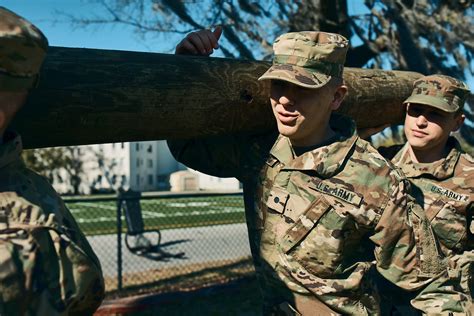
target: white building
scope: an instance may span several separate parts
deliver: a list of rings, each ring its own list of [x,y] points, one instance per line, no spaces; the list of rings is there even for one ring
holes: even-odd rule
[[[240,188],[240,182],[234,178],[220,178],[211,176],[191,169],[188,169],[175,172],[171,174],[169,182],[171,187],[171,191],[175,192],[186,191],[206,190],[210,191],[237,190]]]
[[[104,191],[111,188],[115,190],[121,187],[138,191],[146,191],[171,190],[170,179],[170,175],[178,171],[190,170],[197,177],[192,187],[198,190],[234,190],[239,189],[240,185],[237,179],[231,178],[223,179],[210,176],[189,169],[174,159],[169,150],[165,141],[148,141],[142,142],[103,144],[89,146],[97,158],[95,163],[88,163],[87,166],[85,182],[90,184],[94,192]],[[174,188],[175,191],[186,190],[182,185]],[[189,173],[179,173],[184,176]]]

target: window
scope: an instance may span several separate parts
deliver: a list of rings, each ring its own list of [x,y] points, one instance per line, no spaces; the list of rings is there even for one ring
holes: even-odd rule
[[[152,153],[153,152],[153,148],[152,145],[149,145],[147,151],[148,153]]]
[[[140,158],[137,158],[136,161],[136,167],[140,167]]]
[[[153,185],[153,175],[149,174],[151,175],[148,175],[148,183],[149,185]]]
[[[136,143],[135,146],[136,151],[139,151],[140,148],[139,143]]]
[[[153,160],[151,159],[149,159],[147,160],[148,168],[152,168],[153,166]]]
[[[122,142],[121,145],[121,149],[124,149],[125,145],[124,147],[124,142]]]

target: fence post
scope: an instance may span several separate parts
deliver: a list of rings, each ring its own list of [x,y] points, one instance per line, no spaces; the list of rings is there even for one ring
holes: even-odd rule
[[[121,215],[122,199],[120,193],[117,197],[117,271],[118,291],[122,291],[122,250],[121,245],[122,241],[121,236],[122,226]]]

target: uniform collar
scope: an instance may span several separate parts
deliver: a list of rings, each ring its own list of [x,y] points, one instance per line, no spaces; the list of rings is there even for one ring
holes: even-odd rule
[[[3,139],[3,143],[0,146],[0,169],[11,163],[19,158],[22,150],[22,144],[21,137],[17,134],[13,132],[6,132]]]
[[[400,168],[408,178],[413,178],[425,175],[439,180],[443,180],[453,176],[456,165],[462,152],[459,142],[453,137],[449,137],[447,145],[452,148],[446,158],[437,161],[433,163],[416,163],[411,160],[411,157],[408,151],[409,143],[405,144],[403,148],[399,152],[393,159],[392,162]]]
[[[271,155],[284,165],[283,169],[290,170],[314,170],[320,177],[325,178],[331,177],[339,171],[347,159],[358,138],[356,131],[355,124],[351,119],[337,114],[332,114],[330,121],[330,125],[333,130],[341,136],[338,139],[329,145],[319,147],[296,157],[290,141],[287,137],[280,135],[270,152]]]

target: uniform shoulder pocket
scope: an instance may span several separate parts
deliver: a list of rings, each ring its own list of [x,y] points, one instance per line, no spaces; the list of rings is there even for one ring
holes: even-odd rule
[[[285,208],[289,198],[289,193],[285,190],[282,188],[277,187],[273,187],[270,192],[268,198],[266,202],[267,207],[272,210],[278,213],[283,214],[285,210]]]

